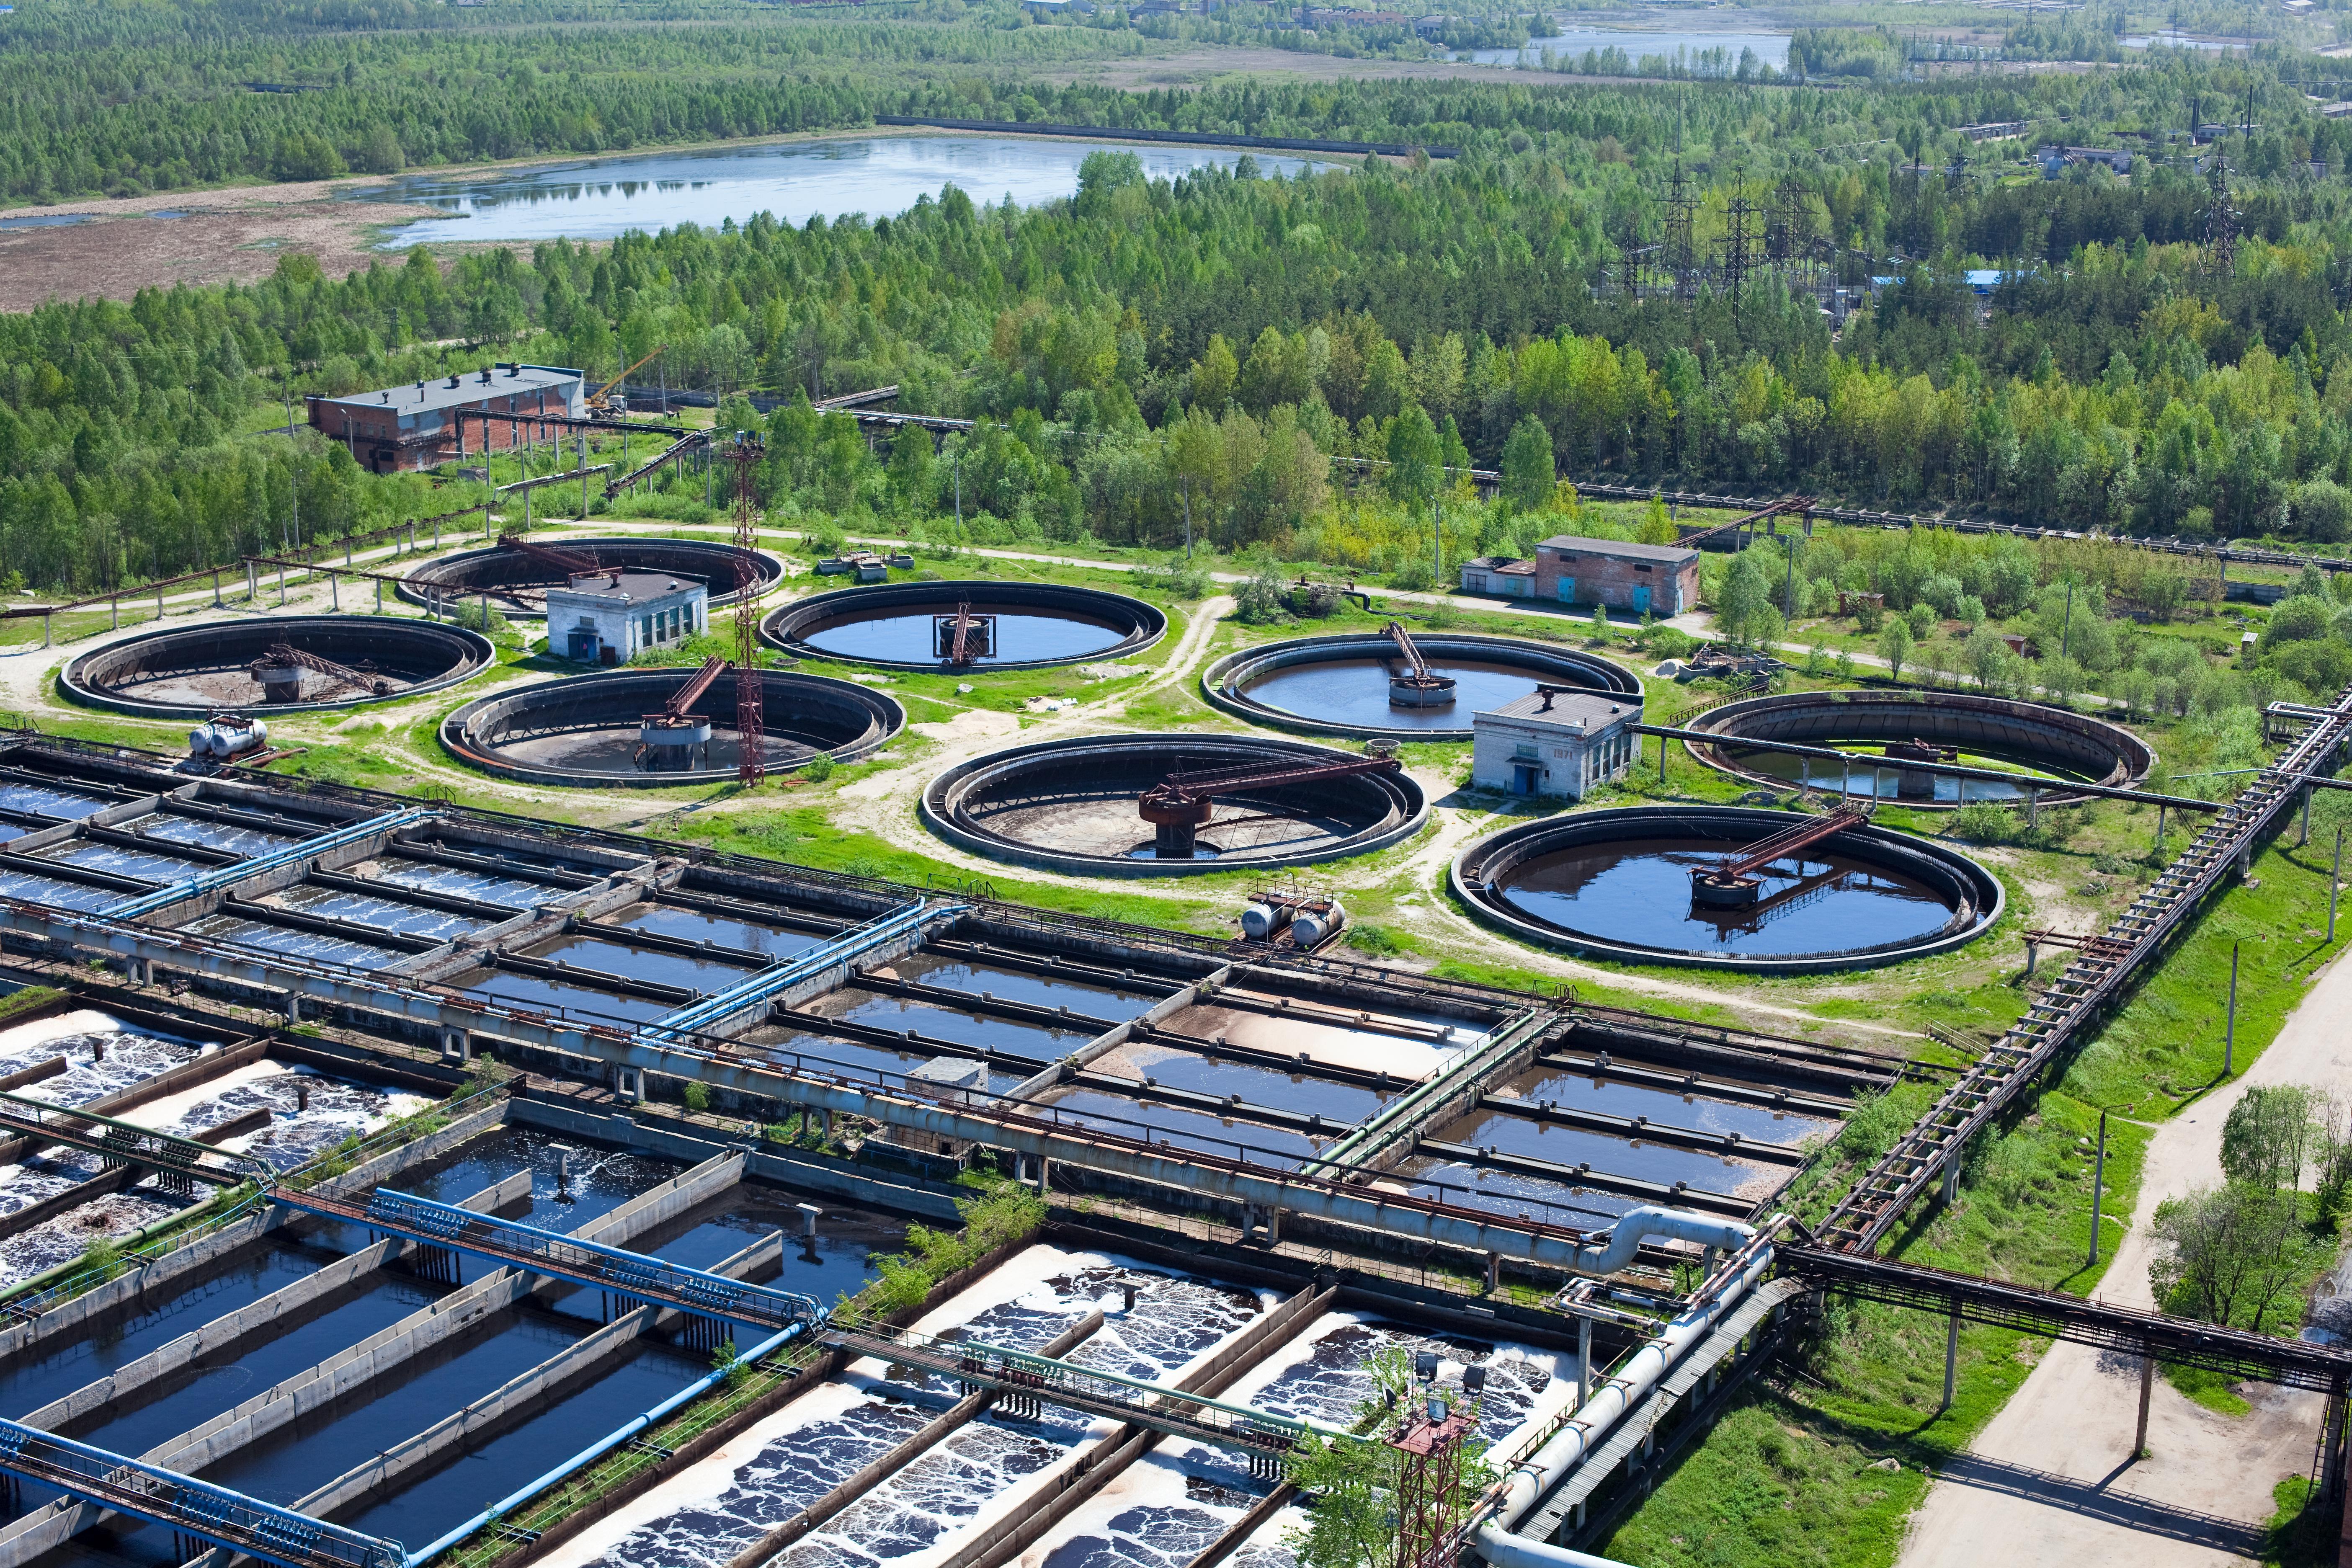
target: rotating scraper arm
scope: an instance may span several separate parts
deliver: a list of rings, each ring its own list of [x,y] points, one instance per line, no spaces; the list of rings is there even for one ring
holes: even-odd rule
[[[260,671],[267,668],[296,667],[306,668],[357,689],[381,695],[390,692],[391,683],[381,676],[367,674],[284,643],[277,643],[260,658],[247,668],[257,679]]]
[[[499,542],[500,547],[517,552],[535,563],[559,574],[567,580],[573,575],[598,571],[600,563],[591,555],[536,544],[516,535],[501,535]]]
[[[674,721],[685,719],[698,700],[707,694],[719,675],[727,668],[728,661],[720,657],[710,657],[691,679],[669,699],[665,707],[666,716]]]
[[[1271,763],[1190,773],[1172,773],[1142,794],[1143,805],[1179,807],[1203,804],[1214,794],[1237,789],[1262,789],[1370,773],[1393,773],[1402,771],[1398,759],[1368,757],[1327,763]]]
[[[1391,619],[1385,627],[1385,634],[1398,645],[1402,657],[1411,668],[1415,679],[1426,680],[1432,678],[1433,673],[1409,633],[1400,622]]]

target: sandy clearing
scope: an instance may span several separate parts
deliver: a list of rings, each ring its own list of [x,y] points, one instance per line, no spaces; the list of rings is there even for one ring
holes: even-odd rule
[[[2158,1378],[2152,1393],[2148,1459],[2128,1461],[2139,1393],[2137,1363],[2085,1347],[2058,1343],[1962,1458],[1933,1486],[1912,1522],[1897,1568],[1977,1568],[1984,1562],[2051,1568],[2128,1557],[2137,1568],[2218,1563],[2255,1556],[2278,1480],[2306,1471],[2322,1408],[2319,1394],[2255,1386],[2252,1414],[2234,1419],[2205,1411]],[[2097,1298],[2123,1307],[2151,1309],[2147,1226],[2160,1201],[2218,1180],[2221,1131],[2230,1110],[2251,1086],[2302,1083],[2336,1087],[2352,1072],[2352,964],[2338,959],[2323,972],[2271,1046],[2242,1077],[2183,1110],[2151,1138],[2139,1200]]]

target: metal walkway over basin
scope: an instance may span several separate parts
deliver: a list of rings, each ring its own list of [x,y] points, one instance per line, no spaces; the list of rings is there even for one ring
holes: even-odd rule
[[[639,1037],[650,1043],[679,1040],[734,1014],[770,999],[831,967],[844,964],[910,931],[919,937],[926,921],[969,914],[972,906],[959,903],[935,904],[925,899],[858,926],[824,943],[794,954],[789,961],[761,971],[720,992],[703,998],[647,1026]]]
[[[371,1536],[275,1506],[226,1489],[0,1418],[0,1469],[55,1489],[86,1502],[151,1522],[286,1568],[406,1568],[408,1557],[401,1543]]]
[[[276,1187],[268,1197],[289,1207],[531,1272],[723,1322],[739,1322],[772,1330],[824,1320],[824,1310],[811,1298],[708,1272],[408,1194],[378,1190],[365,1204]]]
[[[195,877],[174,882],[108,907],[102,913],[108,919],[133,921],[193,898],[222,889],[281,867],[310,860],[322,854],[381,834],[387,834],[437,815],[430,809],[419,808],[394,812],[346,825],[283,847],[210,869]]]
[[[965,1340],[947,1340],[874,1324],[824,1329],[818,1336],[827,1346],[954,1380],[969,1388],[995,1389],[1013,1401],[1042,1402],[1260,1458],[1283,1455],[1310,1441],[1355,1438],[1353,1434],[1305,1420],[1271,1414],[1053,1358]]]
[[[11,1092],[0,1091],[0,1140],[24,1138],[39,1142],[60,1143],[98,1153],[111,1163],[145,1166],[175,1176],[216,1186],[235,1185],[254,1174],[257,1167],[244,1159],[205,1143],[87,1111],[62,1107]]]

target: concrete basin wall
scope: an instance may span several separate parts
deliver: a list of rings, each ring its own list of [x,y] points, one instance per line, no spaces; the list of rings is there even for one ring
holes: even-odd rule
[[[2109,787],[2135,787],[2145,782],[2158,757],[2147,742],[2118,726],[2053,706],[1969,693],[1861,690],[1784,693],[1727,703],[1696,719],[1689,727],[1726,736],[1818,746],[1838,742],[1885,742],[1919,739],[1973,752],[2014,752],[2047,759],[2046,765]],[[1734,775],[1784,789],[1788,782],[1746,770],[1727,754],[1728,747],[1691,741],[1685,747],[1701,763]],[[2066,793],[2061,784],[2042,795],[2042,805],[2070,804],[2086,797]],[[1906,809],[1956,809],[1958,803],[1905,800]]]
[[[447,624],[400,616],[355,615],[263,617],[147,631],[81,654],[68,663],[58,679],[67,696],[89,706],[147,718],[206,718],[217,706],[264,713],[339,709],[445,689],[493,665],[497,650],[481,634]],[[247,666],[281,640],[335,662],[356,666],[372,662],[377,671],[404,682],[404,689],[383,699],[365,692],[290,703],[245,701],[213,704],[146,700],[116,689],[128,681],[166,675],[242,674]]]
[[[1344,634],[1279,640],[1236,651],[1212,663],[1202,674],[1202,694],[1212,706],[1255,723],[1300,733],[1414,742],[1465,742],[1474,737],[1468,723],[1455,729],[1362,727],[1324,722],[1255,701],[1244,689],[1251,680],[1277,669],[1313,663],[1393,656],[1397,647],[1389,637],[1372,634]],[[1638,703],[1643,695],[1638,677],[1606,658],[1518,638],[1480,634],[1436,632],[1414,635],[1413,641],[1426,656],[1526,666],[1530,674],[1549,683],[1571,685],[1628,697]]]
[[[1506,904],[1498,890],[1517,867],[1543,855],[1590,845],[1665,837],[1720,839],[1728,847],[1749,844],[1811,819],[1804,814],[1726,806],[1685,805],[1605,809],[1524,822],[1472,843],[1454,858],[1448,874],[1451,889],[1480,920],[1524,942],[1626,963],[1656,964],[1776,974],[1816,973],[1886,965],[1955,949],[1990,930],[2004,910],[2005,892],[1998,879],[1973,859],[1942,845],[1871,825],[1846,831],[1831,843],[1839,854],[1921,882],[1952,902],[1956,914],[1941,930],[1919,942],[1841,952],[1778,957],[1710,954],[1622,943],[1529,918]]]
[[[845,659],[804,642],[805,635],[838,618],[886,611],[952,615],[959,603],[971,602],[977,611],[1006,610],[1064,615],[1104,624],[1124,633],[1120,641],[1109,647],[1067,658],[1024,661],[992,661],[972,668],[981,672],[1034,669],[1078,663],[1114,661],[1155,645],[1169,626],[1165,613],[1142,600],[1097,589],[1039,583],[1016,583],[984,579],[872,584],[824,593],[787,604],[770,613],[759,629],[767,645],[797,658],[856,663],[877,668],[938,670],[950,668],[937,660]]]
[[[712,607],[734,604],[740,592],[737,582],[742,555],[732,544],[702,540],[623,537],[547,540],[548,548],[593,556],[601,565],[695,577],[708,583]],[[422,605],[430,602],[436,589],[443,599],[522,585],[546,585],[551,579],[551,569],[519,552],[493,545],[456,552],[420,564],[407,574],[395,591],[406,601]],[[781,559],[765,552],[753,552],[754,597],[783,579],[785,569]],[[498,612],[509,617],[537,618],[538,613],[503,604]]]
[[[1193,771],[1271,761],[1336,762],[1359,755],[1294,742],[1261,737],[1138,733],[1072,738],[1010,748],[950,767],[930,780],[921,799],[922,820],[940,837],[972,853],[1049,869],[1101,876],[1160,877],[1315,864],[1372,852],[1403,841],[1424,826],[1431,808],[1422,787],[1405,773],[1358,775],[1294,786],[1309,796],[1316,810],[1361,820],[1354,830],[1306,851],[1233,854],[1192,862],[1143,859],[1078,845],[1034,842],[994,831],[972,816],[973,808],[995,799],[1065,797],[1090,802],[1131,801],[1181,763]],[[1149,838],[1151,830],[1138,818],[1137,837]]]
[[[446,716],[439,730],[442,743],[455,757],[484,771],[533,783],[582,787],[669,787],[722,782],[737,777],[736,767],[654,772],[549,765],[508,754],[501,747],[522,738],[637,726],[646,714],[661,712],[667,700],[698,672],[690,667],[598,673],[534,684],[479,699]],[[905,726],[905,710],[893,698],[848,681],[771,670],[762,673],[762,707],[767,734],[798,741],[840,762],[856,761],[877,751]],[[734,671],[729,669],[697,705],[698,712],[712,715],[715,728],[731,731],[736,701]],[[768,771],[785,771],[801,764],[772,763]]]

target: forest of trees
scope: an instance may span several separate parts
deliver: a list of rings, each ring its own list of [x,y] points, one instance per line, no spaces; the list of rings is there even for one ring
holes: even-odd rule
[[[279,537],[296,506],[311,538],[465,502],[465,485],[364,476],[331,444],[243,434],[302,390],[351,391],[515,356],[612,372],[660,343],[671,385],[833,393],[896,381],[908,407],[980,418],[970,441],[870,451],[845,420],[779,413],[769,500],[834,521],[877,514],[915,522],[956,510],[983,532],[1169,545],[1189,502],[1204,538],[1368,572],[1419,559],[1441,466],[1551,463],[1567,475],[1804,490],[1907,508],[1944,504],[2084,527],[2336,545],[2352,531],[2352,220],[2341,176],[2352,126],[2308,112],[2295,88],[2245,65],[2172,59],[2103,78],[1979,78],[1815,89],[1386,80],[1139,92],[1027,84],[977,69],[919,85],[876,77],[712,84],[646,68],[635,100],[584,70],[552,76],[510,58],[530,37],[387,26],[299,36],[288,49],[342,51],[358,64],[351,88],[204,100],[280,120],[239,146],[315,134],[341,162],[383,126],[372,71],[411,79],[423,132],[399,121],[401,146],[491,101],[428,89],[445,52],[497,65],[507,108],[544,93],[613,118],[712,93],[742,127],[913,112],[1455,142],[1465,154],[1263,179],[1253,164],[1148,184],[1131,157],[1096,155],[1075,198],[1019,211],[949,192],[898,216],[739,225],[436,259],[420,251],[337,279],[297,254],[258,285],[149,289],[130,303],[60,302],[0,320],[0,571],[47,587],[84,589],[214,563]],[[1732,198],[1798,191],[1843,284],[1897,278],[1837,331],[1814,300],[1757,284],[1740,299],[1626,299],[1624,258],[1663,234],[1662,178],[1679,157],[1702,191],[1696,239],[1711,249]],[[2178,159],[2038,178],[1913,172],[1966,146],[1953,128],[1998,118],[2160,128],[2251,87],[2260,128],[2227,141],[2240,239],[2226,268],[2204,246],[2209,182]],[[793,27],[577,34],[583,60],[758,54],[888,29],[828,23]],[[51,133],[55,156],[108,161],[112,108],[163,120],[186,107],[161,86]],[[1525,485],[1470,534],[1505,547],[1553,524]],[[1361,458],[1400,463],[1368,496],[1348,497]],[[1968,266],[2002,269],[1988,308],[1960,278]]]

